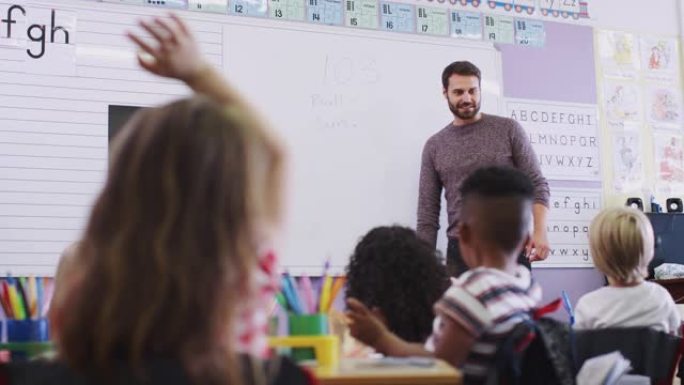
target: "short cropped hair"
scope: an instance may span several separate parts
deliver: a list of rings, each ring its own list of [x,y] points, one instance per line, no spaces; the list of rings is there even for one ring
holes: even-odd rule
[[[478,226],[473,230],[480,239],[506,253],[513,252],[529,234],[531,222],[531,206],[534,196],[534,188],[529,178],[519,170],[509,167],[501,167],[496,166],[478,169],[466,178],[460,187],[460,191],[462,199],[461,220],[467,223],[477,217]]]
[[[481,81],[481,73],[479,68],[472,63],[468,61],[455,61],[450,64],[443,70],[442,77],[442,84],[444,89],[448,89],[449,79],[450,77],[455,74],[463,76],[473,76],[477,77],[479,84]]]
[[[653,258],[655,241],[652,227],[647,217],[639,210],[629,207],[615,207],[605,209],[594,218],[590,226],[589,239],[590,249],[595,266],[599,271],[621,283],[632,283],[646,276],[648,265]]]

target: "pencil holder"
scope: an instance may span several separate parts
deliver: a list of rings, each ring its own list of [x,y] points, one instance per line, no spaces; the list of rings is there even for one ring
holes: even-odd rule
[[[5,349],[10,351],[12,361],[21,361],[50,350],[52,346],[49,341],[49,329],[47,319],[42,318],[35,320],[31,319],[25,320],[15,320],[9,319],[5,321],[6,329],[7,343],[0,345],[0,349]]]
[[[49,340],[49,336],[48,321],[44,317],[36,320],[32,319],[22,320],[14,320],[10,319],[6,320],[7,326],[7,342],[45,342]]]
[[[315,336],[326,335],[329,333],[328,322],[328,315],[319,313],[318,314],[298,315],[289,315],[288,320],[289,336]],[[315,359],[314,348],[296,348],[292,350],[292,358],[296,361],[311,360]]]

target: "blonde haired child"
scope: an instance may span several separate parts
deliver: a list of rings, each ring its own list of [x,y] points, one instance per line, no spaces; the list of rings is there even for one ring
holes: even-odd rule
[[[609,285],[589,293],[579,299],[575,312],[577,329],[592,329],[614,327],[648,327],[674,334],[678,333],[681,321],[673,300],[670,295],[662,286],[643,280],[647,273],[647,268],[654,255],[654,236],[652,227],[647,217],[640,211],[627,207],[617,207],[604,210],[591,222],[589,240],[592,257],[596,268],[607,276]]]

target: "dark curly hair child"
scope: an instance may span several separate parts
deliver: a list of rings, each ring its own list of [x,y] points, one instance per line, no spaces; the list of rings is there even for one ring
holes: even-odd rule
[[[434,317],[433,306],[449,286],[449,279],[440,255],[430,245],[419,239],[412,229],[398,226],[372,228],[358,243],[346,268],[347,284],[346,298],[356,298],[374,311],[392,332],[406,341],[423,342],[430,336]]]

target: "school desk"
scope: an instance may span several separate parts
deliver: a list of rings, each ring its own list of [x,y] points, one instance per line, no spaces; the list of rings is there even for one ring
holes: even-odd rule
[[[343,359],[337,368],[320,367],[312,369],[322,385],[377,385],[381,384],[404,385],[462,385],[461,373],[443,361],[435,360],[435,365],[428,367],[422,367],[406,365],[402,366],[381,366],[374,364],[375,360],[359,359]]]

